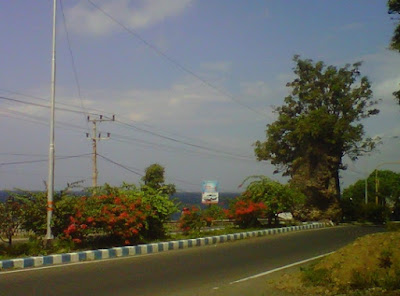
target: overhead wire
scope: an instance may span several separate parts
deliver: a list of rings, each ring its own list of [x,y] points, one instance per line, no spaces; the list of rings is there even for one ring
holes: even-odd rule
[[[136,175],[143,177],[144,175],[141,173],[135,170],[131,169],[126,166],[116,162],[107,157],[104,156],[100,154],[98,154],[96,155],[107,161],[113,164],[126,170],[135,174]]]
[[[75,60],[72,49],[68,29],[66,22],[65,14],[64,13],[63,0],[60,0],[60,5],[62,14],[62,18],[65,32],[66,34],[66,38],[70,55],[71,59],[71,64],[73,71],[75,82],[77,87],[78,95],[78,96],[80,100],[81,107],[85,115],[85,119],[88,114],[87,110],[84,106],[82,97],[81,93],[81,89],[78,77],[77,69],[76,67]],[[88,131],[89,130],[89,126],[87,121],[85,121],[87,126]]]
[[[155,132],[151,131],[145,129],[132,124],[126,123],[119,120],[114,120],[117,122],[123,125],[128,126],[135,129],[148,134],[177,143],[178,143],[193,147],[200,149],[211,151],[219,153],[236,157],[244,158],[249,159],[249,157],[247,156],[236,154],[213,148],[195,144],[180,140],[171,137],[165,136]]]
[[[43,162],[47,162],[49,160],[47,159],[42,159],[38,160],[31,160],[12,162],[6,162],[0,163],[0,166],[14,165],[27,164]],[[61,156],[55,158],[58,160],[62,160],[75,158],[86,157],[92,155],[91,153],[86,153],[88,154],[84,154],[69,156]]]
[[[143,174],[138,172],[139,169],[130,167],[130,166],[123,165],[109,158],[99,154],[96,155],[107,161],[113,164],[126,170],[142,177],[145,175]],[[199,184],[195,184],[182,179],[171,177],[167,178],[173,180],[174,180],[184,184],[195,186],[196,186]]]
[[[92,1],[91,0],[87,0],[91,5],[101,12],[111,20],[117,24],[131,35],[139,40],[158,55],[164,58],[171,63],[184,72],[190,75],[204,84],[209,87],[243,107],[255,113],[264,117],[266,114],[245,104],[239,100],[234,96],[228,92],[218,87],[207,80],[203,78],[190,69],[168,55],[163,51],[156,46],[145,39],[137,32],[133,29],[129,28],[110,14],[103,9]]]
[[[249,156],[237,154],[226,151],[192,143],[167,136],[161,134],[138,126],[133,124],[128,123],[117,119],[116,122],[122,125],[142,132],[148,134],[177,143],[199,149],[233,157],[248,160],[255,160]],[[31,105],[44,108],[51,108],[47,105],[45,105],[11,98],[0,96],[0,99],[24,104]],[[56,107],[57,110],[63,111],[81,114],[86,114],[82,111],[74,110],[60,107]],[[74,126],[74,128],[81,128],[78,126]],[[19,111],[11,110],[14,112],[18,112]],[[66,125],[71,125],[69,124],[63,123]],[[94,114],[93,112],[89,114]]]

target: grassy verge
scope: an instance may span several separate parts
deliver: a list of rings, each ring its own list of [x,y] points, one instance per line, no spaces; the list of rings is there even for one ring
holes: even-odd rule
[[[391,231],[383,233],[378,233],[365,236],[358,239],[353,243],[322,259],[306,267],[301,268],[300,272],[293,275],[283,277],[275,283],[278,288],[291,291],[295,295],[319,295],[378,296],[382,295],[389,296],[400,295],[400,230],[400,224],[389,224],[388,229],[395,229],[398,231]]]

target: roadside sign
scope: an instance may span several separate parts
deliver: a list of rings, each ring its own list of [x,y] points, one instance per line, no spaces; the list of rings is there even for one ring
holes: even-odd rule
[[[205,204],[217,204],[219,200],[219,195],[218,188],[219,184],[218,181],[203,181],[202,184],[202,203]]]

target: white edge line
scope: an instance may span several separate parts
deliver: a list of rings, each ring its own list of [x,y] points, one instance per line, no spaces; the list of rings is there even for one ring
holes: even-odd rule
[[[229,283],[229,284],[233,284],[242,282],[256,278],[261,277],[274,272],[282,270],[288,268],[315,260],[329,255],[335,252],[331,252],[325,254],[310,258],[300,261],[287,265],[271,270],[261,273],[251,276],[234,281]]]

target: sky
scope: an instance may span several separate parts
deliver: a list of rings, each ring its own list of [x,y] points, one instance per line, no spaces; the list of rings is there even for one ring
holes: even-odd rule
[[[166,183],[174,183],[179,191],[201,191],[202,180],[218,180],[221,192],[238,191],[238,186],[247,176],[264,175],[282,182],[287,182],[268,161],[259,162],[255,159],[253,142],[264,141],[266,126],[278,118],[272,108],[282,105],[290,90],[285,84],[293,80],[294,55],[339,67],[362,61],[361,73],[370,79],[375,98],[379,100],[380,114],[363,121],[366,137],[381,137],[382,142],[378,150],[353,162],[343,158],[349,169],[340,173],[342,189],[363,178],[376,168],[400,171],[400,165],[383,163],[399,162],[400,126],[400,106],[395,103],[392,93],[400,87],[400,54],[387,49],[396,23],[387,13],[386,1],[378,0],[303,0],[258,1],[206,0],[66,0],[57,2],[56,40],[55,189],[59,191],[75,181],[83,181],[83,186],[91,186],[92,164],[92,142],[87,136],[91,137],[93,124],[86,119],[111,119],[115,114],[115,121],[97,122],[97,131],[103,139],[97,142],[98,184],[108,183],[117,186],[123,182],[139,184],[145,168],[156,162],[165,167]],[[53,1],[0,1],[1,68],[0,73],[0,190],[19,188],[29,190],[44,190],[47,181],[50,126],[51,59]]]

